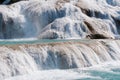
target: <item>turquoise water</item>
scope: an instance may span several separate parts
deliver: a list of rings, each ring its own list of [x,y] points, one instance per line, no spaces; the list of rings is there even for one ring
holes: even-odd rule
[[[110,40],[104,39],[105,40],[101,39],[91,39],[93,40],[87,39],[4,39],[6,40],[2,39],[4,40],[0,40],[0,45],[8,45],[21,44],[38,44],[47,43],[51,43],[64,42],[76,42],[87,43],[91,43],[97,41],[114,41],[111,39],[112,40],[108,39]]]
[[[66,40],[62,39],[51,39],[53,40],[49,39],[39,39],[41,40],[37,39],[9,39],[7,40],[0,40],[0,45],[8,45],[21,44],[37,44],[46,43],[50,43],[63,42],[72,42],[70,41],[75,42],[86,42],[93,41],[95,40],[82,39],[84,40],[76,39],[67,39],[69,40],[65,39]]]
[[[85,70],[84,69],[83,74],[87,73],[85,74],[89,74],[87,75],[91,77],[86,77],[79,79],[76,80],[120,80],[120,66],[116,66],[118,67],[113,67],[111,68],[109,67],[101,69],[97,68],[99,69],[93,69]],[[107,70],[106,71],[106,69],[107,69]],[[78,70],[78,72],[79,72],[79,71]]]
[[[14,40],[0,40],[0,45],[7,45],[20,44],[36,44],[40,43],[38,44],[43,43],[47,43],[60,42],[65,42],[67,40],[46,40],[48,39],[40,40],[35,39],[31,40],[27,40],[23,39],[24,40],[20,39],[22,40],[16,39]]]
[[[113,61],[115,62],[106,63],[90,67],[86,68],[78,69],[72,69],[58,70],[52,69],[54,70],[43,70],[31,73],[32,74],[25,74],[27,75],[12,77],[5,80],[120,80],[120,61]]]

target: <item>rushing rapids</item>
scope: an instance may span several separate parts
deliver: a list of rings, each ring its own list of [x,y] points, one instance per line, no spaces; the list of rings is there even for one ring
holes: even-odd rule
[[[33,44],[10,45],[6,45],[0,46],[0,76],[1,80],[12,76],[15,76],[23,74],[32,73],[35,71],[41,70],[45,70],[62,69],[68,69],[81,68],[93,66],[99,64],[103,64],[101,63],[116,61],[120,60],[120,41],[106,40],[98,40],[84,41],[80,41],[74,40],[76,41],[71,41],[51,43]]]
[[[120,38],[120,0],[1,0],[0,3],[0,43],[0,80],[70,80],[74,79],[89,80],[120,80],[120,64],[119,66],[120,60],[120,40],[112,40]],[[88,40],[90,39],[101,39],[99,40]],[[18,42],[14,41],[18,37]],[[12,39],[7,41],[4,39]],[[110,39],[108,40],[100,40],[102,39]],[[52,38],[54,40],[48,40]],[[20,39],[23,40],[21,43]],[[17,3],[10,4],[14,2]],[[82,71],[81,73],[81,69],[83,69]]]
[[[119,0],[90,0],[92,1],[86,0],[32,0],[28,1],[22,1],[9,5],[0,5],[0,39],[22,38],[37,37],[41,39],[55,39],[59,38],[60,39],[77,38],[81,39],[82,38],[90,38],[95,39],[99,37],[97,36],[102,36],[99,38],[110,38],[114,39],[115,38],[119,38],[120,28],[119,29],[120,22],[119,18],[120,14],[120,4]]]

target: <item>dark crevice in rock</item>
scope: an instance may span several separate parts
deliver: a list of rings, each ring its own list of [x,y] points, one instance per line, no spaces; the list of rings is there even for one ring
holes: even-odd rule
[[[2,4],[4,1],[5,0],[0,0],[0,4]]]
[[[87,15],[87,16],[92,17],[91,11],[86,9],[82,9],[81,7],[82,12]]]
[[[106,37],[105,35],[101,34],[89,34],[91,35],[87,35],[86,38],[93,39],[113,39],[110,37]]]
[[[91,33],[93,33],[93,34],[97,32],[95,30],[90,23],[86,21],[84,21],[85,25],[87,26]]]
[[[6,4],[7,5],[12,4],[19,1],[23,1],[21,0],[0,0],[0,4]]]

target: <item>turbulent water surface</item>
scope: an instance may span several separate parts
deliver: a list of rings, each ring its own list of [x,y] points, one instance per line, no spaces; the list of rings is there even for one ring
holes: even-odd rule
[[[0,80],[120,80],[120,40],[114,40],[116,39],[120,39],[120,0],[2,0],[0,6]]]
[[[120,64],[119,66],[120,54],[120,41],[118,40],[49,40],[45,41],[37,40],[28,41],[21,40],[23,41],[16,41],[18,40],[13,41],[7,40],[5,44],[1,44],[0,49],[0,66],[1,64],[0,71],[0,77],[1,79],[12,80],[47,80],[45,79],[52,80],[57,80],[64,79],[62,80],[77,79],[87,79],[100,80],[104,79],[107,80],[112,79],[114,80],[119,79],[119,70]]]
[[[33,73],[21,76],[18,76],[13,78],[5,79],[6,80],[120,80],[120,67],[119,63],[120,63],[119,61],[117,62],[118,61],[99,65],[93,67],[80,69],[64,70],[48,70],[33,72]]]
[[[93,38],[91,39],[98,38],[102,38],[115,39],[115,38],[119,39],[120,23],[120,4],[119,0],[72,0],[30,0],[26,1],[21,1],[7,6],[5,5],[0,5],[0,38],[4,39],[19,38],[29,38],[33,37],[43,39],[64,39],[77,38],[81,39],[86,38]]]

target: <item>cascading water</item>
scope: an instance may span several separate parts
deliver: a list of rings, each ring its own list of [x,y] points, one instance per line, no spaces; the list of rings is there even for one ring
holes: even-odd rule
[[[8,6],[2,5],[0,7],[0,14],[1,18],[0,25],[1,30],[0,33],[0,38],[4,39],[19,38],[25,38],[36,37],[44,39],[51,39],[62,38],[66,39],[71,38],[89,38],[86,36],[93,34],[98,34],[103,36],[107,38],[119,38],[119,12],[120,8],[119,7],[119,2],[117,5],[117,0],[115,1],[111,1],[111,2],[99,0],[98,1],[92,0],[89,4],[89,1],[87,0],[80,0],[76,1],[64,0],[52,0],[48,1],[36,0],[31,1],[33,0],[29,1],[22,1]],[[116,6],[114,5],[115,3],[116,5]]]
[[[70,69],[83,68],[93,66],[107,62],[118,61],[120,60],[120,41],[106,40],[93,40],[87,41],[89,40],[81,41],[74,40],[74,41],[70,42],[72,41],[59,42],[53,43],[35,44],[29,44],[13,45],[9,45],[10,43],[5,46],[1,46],[0,49],[0,66],[1,64],[0,71],[0,77],[1,79],[8,78],[12,76],[27,74],[29,73],[29,74],[39,70],[41,71],[44,70],[48,70],[63,69],[61,70]],[[26,78],[25,80],[27,80]]]
[[[120,4],[119,0],[22,0],[24,1],[18,0],[14,0],[19,2],[12,4],[8,5],[4,5],[3,1],[1,2],[0,9],[0,67],[0,80],[71,80],[75,79],[88,80],[120,80],[120,64],[119,66],[120,60],[120,40],[112,40],[120,38],[120,18],[119,20],[120,12]],[[99,40],[88,40],[90,39],[101,39]],[[101,40],[103,39],[110,39],[108,40]],[[7,0],[4,2],[9,1]],[[8,2],[11,3],[13,2]]]

